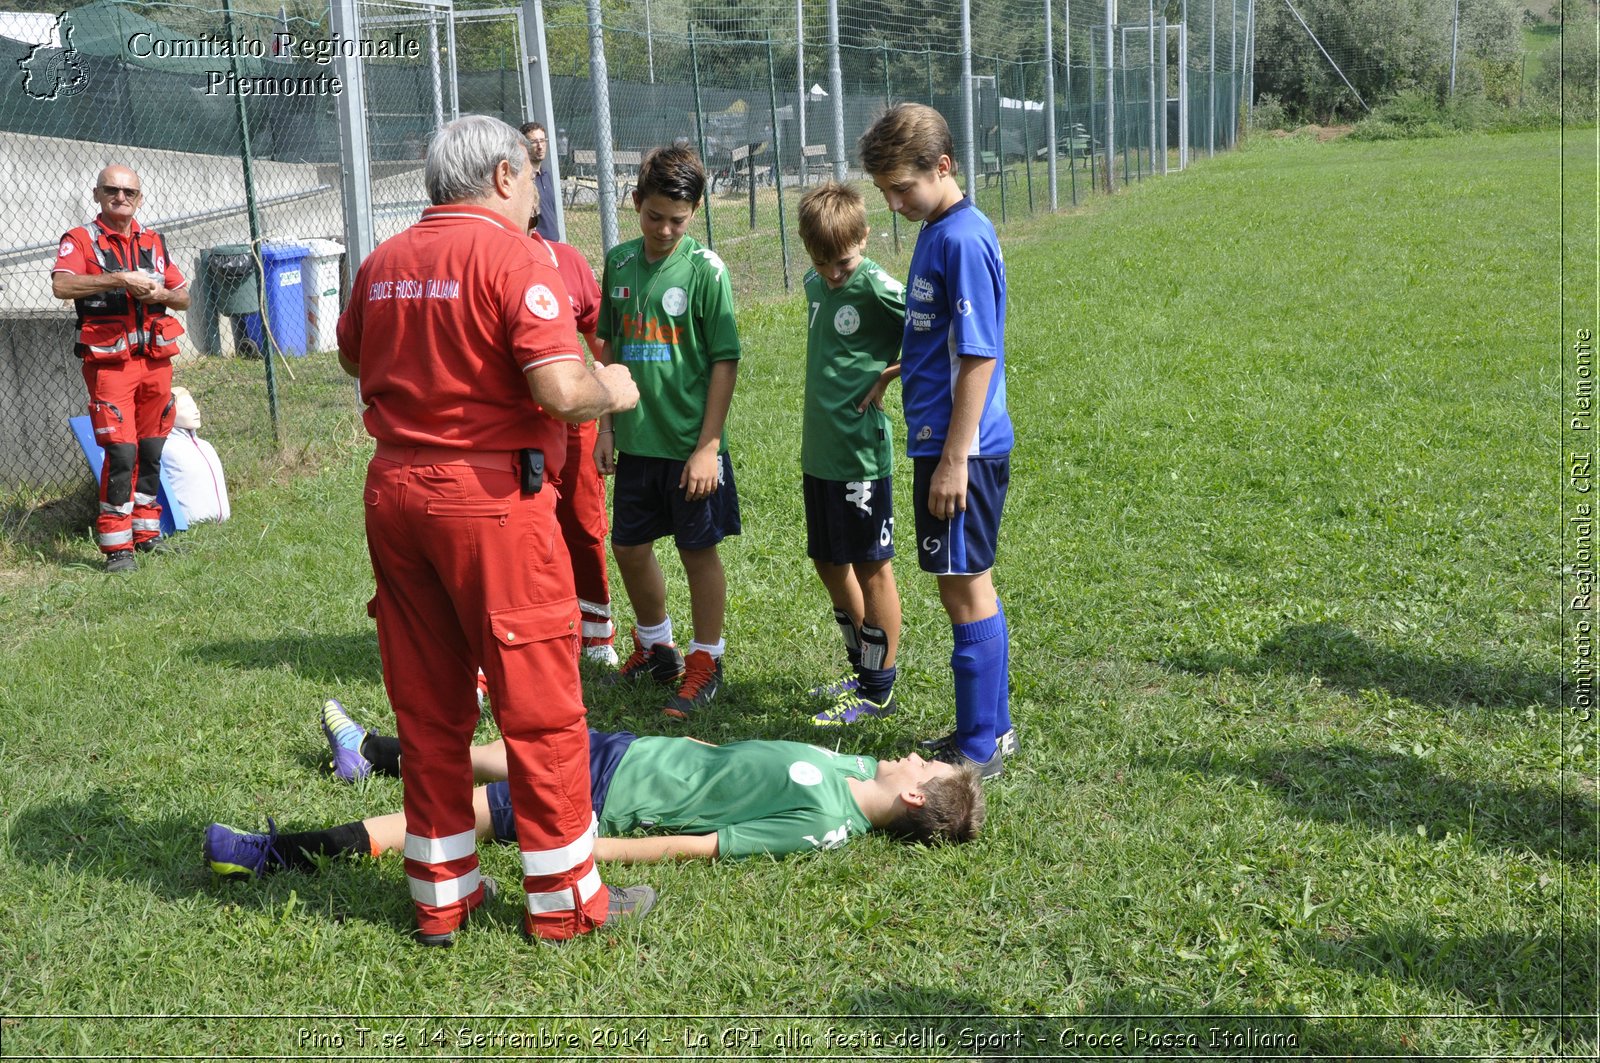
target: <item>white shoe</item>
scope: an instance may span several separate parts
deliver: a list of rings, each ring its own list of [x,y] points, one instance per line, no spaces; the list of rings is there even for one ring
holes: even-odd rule
[[[586,659],[597,662],[613,668],[619,666],[619,657],[613,645],[609,644],[598,644],[585,647],[582,654]]]

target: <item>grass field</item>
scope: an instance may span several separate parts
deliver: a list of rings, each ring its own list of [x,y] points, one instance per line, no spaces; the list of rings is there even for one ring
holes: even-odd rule
[[[1094,1055],[1589,1057],[1595,1051],[1597,826],[1593,732],[1563,741],[1558,572],[1559,138],[1544,134],[1368,144],[1277,140],[1004,232],[1010,278],[1009,389],[1019,441],[997,580],[1013,628],[1013,706],[1024,748],[989,789],[990,826],[973,846],[921,852],[871,835],[835,853],[777,862],[611,869],[610,881],[654,883],[663,900],[643,924],[556,948],[524,945],[510,900],[443,954],[415,949],[399,860],[349,862],[245,884],[214,881],[199,860],[207,821],[303,829],[399,807],[397,782],[342,786],[321,775],[314,711],[328,692],[387,729],[360,515],[365,444],[329,358],[298,366],[289,458],[268,461],[259,430],[235,433],[260,366],[215,362],[185,370],[238,485],[232,523],[190,532],[185,550],[120,581],[100,576],[88,541],[22,536],[0,557],[0,1018],[6,1055],[396,1055],[403,1058],[799,1055],[868,1058]],[[813,737],[801,690],[842,666],[825,598],[804,560],[797,457],[804,319],[798,301],[745,301],[740,317],[746,349],[730,428],[747,534],[729,544],[728,689],[692,733],[706,739]],[[892,756],[950,722],[949,631],[930,580],[916,572],[902,502],[903,712],[834,740]],[[659,732],[650,698],[595,695],[594,725]],[[1594,242],[1592,195],[1566,217],[1576,271]],[[485,871],[515,882],[513,853],[492,849]],[[1569,172],[1593,184],[1594,154],[1576,151]]]

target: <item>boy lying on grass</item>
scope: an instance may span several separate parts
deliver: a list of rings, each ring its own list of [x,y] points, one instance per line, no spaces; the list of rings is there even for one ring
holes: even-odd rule
[[[590,753],[596,860],[637,862],[787,853],[838,848],[855,836],[877,829],[916,843],[965,842],[977,836],[985,816],[985,803],[977,771],[911,756],[887,761],[789,741],[744,741],[718,747],[685,737],[647,737],[590,730]],[[317,857],[347,854],[378,856],[405,848],[405,814],[391,813],[326,829],[280,834],[269,817],[267,833],[253,833],[214,823],[205,830],[204,857],[217,874],[250,876],[284,868],[314,871]],[[338,701],[330,698],[323,706],[321,723],[332,753],[334,773],[347,782],[377,774],[400,775],[399,739],[373,734],[350,718]],[[480,785],[474,791],[476,837],[515,841],[504,745],[498,740],[472,748],[473,770]],[[655,832],[643,837],[621,837],[636,831]]]

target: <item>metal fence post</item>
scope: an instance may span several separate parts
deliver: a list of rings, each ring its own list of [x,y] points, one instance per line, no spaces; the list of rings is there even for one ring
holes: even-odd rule
[[[1024,66],[1020,60],[1015,64],[1018,72],[1019,98],[1022,108],[1022,129],[1025,172],[1028,196],[1028,209],[1030,216],[1035,209],[1032,173],[1032,153],[1027,105],[1027,87]]]
[[[234,97],[241,142],[241,157],[252,253],[255,259],[258,296],[264,344],[263,354],[270,422],[274,447],[280,443],[280,415],[274,364],[278,349],[270,322],[266,276],[262,258],[262,243],[252,161],[253,156],[243,96],[236,93]],[[223,0],[224,21],[228,39],[236,41],[231,0]],[[230,52],[229,61],[230,69],[236,80],[238,76],[238,56]]]
[[[696,39],[695,22],[691,20],[689,24],[689,41],[695,112],[696,133],[699,153],[703,164],[707,165],[706,146]],[[712,196],[708,186],[704,199],[705,220],[708,248],[715,249],[712,219]],[[599,0],[591,0],[592,4]]]
[[[881,42],[882,71],[885,103],[885,109],[892,105],[891,87],[888,58],[888,47],[886,42]],[[898,226],[898,214],[891,211],[891,225],[894,251],[898,255],[900,251],[900,236]]]
[[[847,176],[847,162],[845,152],[844,121],[844,97],[839,39],[838,0],[828,0],[829,67],[830,90],[832,94],[831,106],[833,125],[833,176],[836,181],[843,182]]]
[[[995,61],[995,73],[994,77],[997,109],[996,116],[996,150],[995,154],[1000,191],[1001,220],[1003,225],[1007,219],[1007,210],[1003,130],[1003,97],[1001,89],[1001,60],[997,57]]]
[[[603,36],[603,27],[600,0],[588,0],[588,23],[590,47],[590,81],[594,96],[596,172],[597,178],[597,206],[600,216],[602,254],[606,253],[618,243],[617,212],[614,178],[615,173],[611,124],[608,71]]]
[[[970,0],[961,0],[961,30],[962,34],[961,53],[962,91],[965,144],[964,163],[967,168],[966,194],[976,202],[977,153],[974,115],[971,23]]]
[[[1058,210],[1057,169],[1057,120],[1054,69],[1054,56],[1051,0],[1045,0],[1044,7],[1045,40],[1044,44],[1045,66],[1045,84],[1047,135],[1047,177],[1050,189],[1049,200],[1051,212]],[[1031,207],[1031,192],[1030,188],[1030,211]]]
[[[1114,89],[1115,69],[1114,12],[1115,0],[1105,0],[1105,49],[1106,53],[1105,120],[1106,134],[1104,138],[1106,158],[1105,188],[1108,193],[1114,190],[1115,123],[1114,118],[1114,103],[1116,96]]]
[[[1155,152],[1158,141],[1157,120],[1156,67],[1154,0],[1147,0],[1147,26],[1149,70],[1148,74],[1150,130],[1150,173],[1155,174]],[[1163,156],[1162,171],[1166,170]],[[1164,98],[1164,85],[1162,94]]]
[[[524,0],[522,7],[524,38],[533,42],[529,61],[538,68],[529,76],[530,90],[533,98],[532,117],[544,124],[550,143],[545,162],[551,176],[551,186],[555,193],[555,204],[540,204],[540,214],[545,216],[553,212],[561,239],[568,243],[562,187],[563,183],[559,146],[559,130],[554,110],[549,67],[549,55],[542,0]]]
[[[777,114],[775,66],[772,41],[769,37],[766,43],[767,62],[769,78],[769,105],[772,118],[773,146],[773,161],[777,199],[778,225],[785,291],[791,291],[790,270],[786,223],[780,124]]]

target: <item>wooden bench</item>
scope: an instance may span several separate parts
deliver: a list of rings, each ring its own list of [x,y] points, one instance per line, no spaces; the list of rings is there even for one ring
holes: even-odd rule
[[[579,149],[571,153],[570,172],[564,176],[569,208],[577,201],[580,192],[587,192],[592,202],[598,202],[600,182],[596,151]],[[613,173],[609,179],[619,201],[634,187],[642,162],[642,151],[613,150]]]
[[[805,184],[809,175],[815,167],[825,178],[831,173],[831,166],[827,158],[828,152],[827,146],[822,144],[806,145],[801,148],[801,183]]]
[[[735,189],[743,187],[745,183],[759,179],[754,168],[757,157],[765,153],[768,146],[766,142],[750,144],[733,148],[731,152],[731,159],[728,174],[730,185]]]
[[[1002,168],[999,157],[996,152],[982,151],[979,155],[979,168],[986,187],[992,184],[994,180],[998,178],[1003,182],[1007,180],[1015,181],[1016,175],[1009,170]]]

